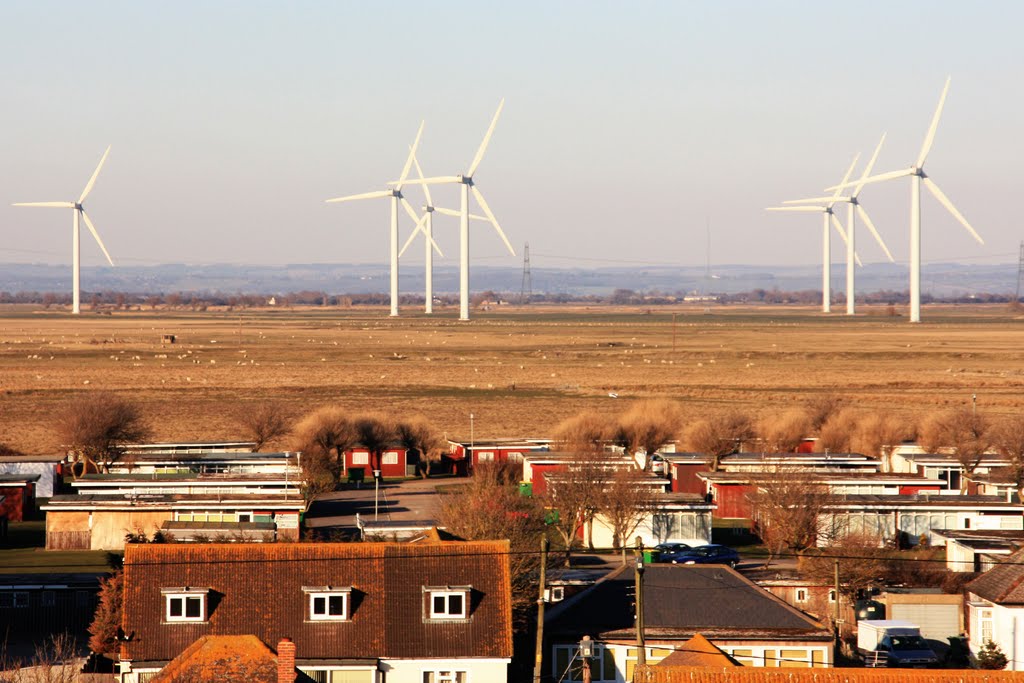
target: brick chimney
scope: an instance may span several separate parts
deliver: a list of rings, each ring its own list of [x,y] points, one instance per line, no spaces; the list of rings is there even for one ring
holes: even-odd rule
[[[296,647],[290,638],[285,637],[280,640],[277,646],[277,679],[278,683],[294,683],[296,676],[295,664],[296,654]]]

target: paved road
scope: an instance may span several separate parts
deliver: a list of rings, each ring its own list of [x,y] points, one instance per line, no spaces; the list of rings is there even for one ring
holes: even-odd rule
[[[437,519],[437,498],[435,486],[452,482],[448,479],[416,479],[382,484],[376,492],[372,481],[364,483],[361,488],[353,488],[322,494],[311,505],[306,517],[306,525],[311,528],[353,531],[357,530],[356,515],[369,519],[377,518],[386,521],[412,521]]]

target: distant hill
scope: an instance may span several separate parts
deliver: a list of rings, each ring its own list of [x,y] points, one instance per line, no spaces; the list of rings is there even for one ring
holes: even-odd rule
[[[179,292],[212,293],[277,294],[307,290],[344,294],[385,292],[388,288],[388,266],[371,264],[209,265],[168,264],[155,266],[91,267],[82,268],[82,287],[85,292],[124,292],[148,294]],[[705,268],[660,266],[597,268],[532,268],[533,292],[546,294],[605,295],[619,288],[642,292],[731,294],[758,289],[792,291],[821,289],[820,267],[809,266],[775,266],[715,265],[713,279],[705,279]],[[922,279],[922,291],[940,297],[1014,293],[1017,281],[1017,264],[969,265],[950,263],[925,264]],[[70,265],[4,264],[0,266],[0,292],[63,292],[70,289]],[[908,285],[907,267],[890,264],[869,264],[857,271],[857,291],[907,291]],[[471,269],[473,291],[519,292],[522,280],[521,268],[475,266]],[[434,289],[439,295],[457,292],[458,268],[446,266],[435,268]],[[401,292],[415,294],[423,292],[424,283],[423,267],[403,266],[401,272]],[[845,290],[845,266],[834,263],[832,287],[837,293]]]

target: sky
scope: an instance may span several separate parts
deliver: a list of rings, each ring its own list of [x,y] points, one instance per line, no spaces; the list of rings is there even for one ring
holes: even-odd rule
[[[783,200],[814,196],[839,180],[856,152],[866,161],[883,131],[889,134],[875,171],[908,167],[916,157],[948,74],[953,82],[926,170],[987,241],[979,246],[928,194],[923,199],[923,259],[927,262],[1016,263],[1021,239],[1015,202],[1024,115],[1024,2],[958,2],[503,2],[62,2],[13,0],[0,4],[0,63],[5,64],[0,112],[0,262],[70,263],[71,210],[14,208],[12,202],[76,199],[109,143],[112,152],[85,206],[116,262],[133,265],[164,263],[384,263],[388,253],[388,200],[325,205],[327,198],[382,189],[399,174],[420,121],[426,122],[418,156],[428,176],[466,171],[500,99],[507,103],[475,180],[518,253],[511,257],[489,224],[472,224],[471,251],[475,264],[519,265],[528,241],[533,268],[704,264],[710,235],[712,264],[803,265],[821,260],[820,218],[763,211]],[[860,198],[900,263],[908,260],[909,181],[904,179],[866,188]],[[457,219],[438,217],[434,228],[447,265],[458,262]],[[858,250],[865,263],[885,259],[864,229],[857,231]],[[104,263],[99,247],[83,232],[83,264]],[[436,188],[435,204],[457,208],[457,189]],[[417,245],[402,261],[419,266],[423,250]],[[421,191],[409,185],[405,195],[419,207]],[[413,224],[400,216],[403,242]],[[845,258],[834,237],[833,262]]]

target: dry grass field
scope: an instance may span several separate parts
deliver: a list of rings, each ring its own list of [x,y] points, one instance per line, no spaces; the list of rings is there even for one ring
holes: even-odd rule
[[[452,437],[467,437],[473,412],[476,437],[544,436],[563,418],[586,408],[616,413],[633,398],[663,396],[678,399],[694,415],[729,404],[759,415],[780,412],[812,395],[832,392],[868,409],[887,409],[913,418],[941,406],[967,403],[976,392],[979,409],[1000,414],[1024,408],[1024,318],[1003,307],[925,307],[923,324],[911,325],[879,308],[850,319],[840,314],[825,316],[807,308],[688,308],[640,310],[540,306],[480,313],[472,323],[459,323],[450,310],[430,319],[413,313],[391,320],[382,309],[274,309],[238,312],[139,311],[74,317],[62,312],[15,307],[0,310],[0,441],[29,453],[53,452],[58,446],[50,425],[54,412],[86,391],[109,390],[132,396],[142,404],[158,440],[237,439],[236,415],[256,402],[275,398],[299,413],[330,402],[354,411],[421,412]],[[160,344],[164,333],[178,335],[176,344]]]

